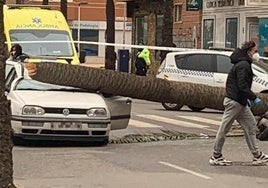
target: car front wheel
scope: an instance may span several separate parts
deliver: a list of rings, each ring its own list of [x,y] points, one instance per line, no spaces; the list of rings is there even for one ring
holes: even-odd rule
[[[195,112],[199,112],[203,110],[205,108],[196,107],[192,106],[188,106],[191,110]]]
[[[162,102],[162,106],[167,110],[177,111],[181,109],[183,106],[184,105],[173,103],[168,103]]]

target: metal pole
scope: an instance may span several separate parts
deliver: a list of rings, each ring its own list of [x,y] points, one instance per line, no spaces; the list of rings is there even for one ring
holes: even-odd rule
[[[80,4],[79,2],[78,11],[78,26],[77,39],[78,43],[77,48],[78,46],[78,52],[80,52],[80,18],[81,20],[80,15],[81,17],[80,8]]]
[[[123,44],[125,44],[125,32],[126,18],[126,2],[124,2],[124,15],[123,28]],[[123,49],[125,48],[124,46]]]

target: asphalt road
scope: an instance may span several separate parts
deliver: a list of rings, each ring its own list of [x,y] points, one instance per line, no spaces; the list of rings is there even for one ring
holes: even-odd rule
[[[105,147],[85,147],[74,145],[64,144],[55,146],[51,145],[35,146],[16,146],[13,148],[14,178],[15,182],[19,187],[32,188],[124,188],[135,188],[139,187],[144,188],[161,188],[194,187],[207,188],[213,187],[222,188],[226,187],[231,188],[236,188],[240,186],[244,188],[259,187],[257,188],[267,187],[268,183],[268,166],[251,166],[252,157],[247,147],[244,137],[228,137],[224,149],[224,155],[229,159],[234,161],[234,165],[226,167],[216,167],[208,165],[208,161],[212,151],[216,131],[220,123],[222,112],[206,109],[204,112],[198,113],[191,112],[186,106],[182,111],[174,112],[164,110],[159,103],[154,103],[146,101],[134,100],[131,120],[128,129],[120,131],[115,131],[111,132],[111,139],[121,138],[130,134],[150,134],[160,132],[163,130],[175,130],[179,132],[189,132],[198,135],[203,134],[208,136],[202,136],[196,139],[190,139],[171,141],[148,142],[121,144],[110,144]],[[261,149],[268,154],[267,142],[259,142]]]
[[[212,151],[213,143],[213,139],[206,139],[188,140],[156,142],[132,144],[110,144],[106,147],[71,147],[67,146],[55,147],[16,147],[13,150],[14,166],[14,178],[16,183],[25,188],[127,188],[135,188],[139,187],[144,188],[160,188],[195,187],[206,188],[210,187],[225,188],[239,187],[248,188],[256,187],[261,188],[267,187],[268,183],[268,166],[251,166],[250,163],[252,159],[243,137],[231,137],[227,139],[224,151],[225,156],[234,161],[235,165],[226,167],[216,167],[208,165],[208,161]],[[264,152],[268,153],[267,142],[260,142],[260,146]]]
[[[142,100],[138,100],[134,99],[133,101],[131,117],[128,128],[124,130],[117,130],[111,132],[111,139],[117,138],[121,138],[126,135],[133,134],[144,135],[154,133],[161,133],[165,130],[178,132],[183,133],[188,133],[202,136],[207,135],[211,137],[215,136],[220,125],[222,116],[222,111],[220,111],[209,109],[205,109],[200,112],[194,112],[190,110],[186,105],[179,111],[168,111],[164,109],[160,103],[151,102]],[[237,122],[234,122],[234,126],[229,135],[241,135],[242,131],[239,129]]]

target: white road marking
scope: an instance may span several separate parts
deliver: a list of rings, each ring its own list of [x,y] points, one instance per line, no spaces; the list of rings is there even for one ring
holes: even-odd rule
[[[220,126],[221,122],[221,121],[214,120],[200,117],[194,116],[177,116],[177,117],[186,119],[191,120],[202,122],[211,124],[215,125]]]
[[[203,128],[208,128],[210,127],[206,126],[190,122],[183,121],[175,119],[169,118],[153,115],[143,115],[141,114],[136,116],[141,117],[153,120],[162,122],[167,124],[171,124],[184,127],[196,128],[205,129]]]
[[[195,172],[182,167],[171,164],[166,162],[160,161],[159,162],[159,163],[164,165],[167,166],[168,166],[175,169],[180,170],[193,175],[196,176],[200,177],[201,178],[208,179],[212,179],[211,177]]]
[[[160,126],[154,124],[148,123],[141,121],[130,119],[129,124],[129,125],[142,128],[162,128],[164,127]]]

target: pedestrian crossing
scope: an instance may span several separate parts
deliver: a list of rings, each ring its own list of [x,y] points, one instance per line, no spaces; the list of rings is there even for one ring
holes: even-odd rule
[[[206,118],[199,117],[195,116],[177,116],[177,117],[189,120],[192,120],[201,122],[208,123],[214,125],[219,126],[221,122],[221,120],[220,122],[221,118],[222,117],[216,118],[220,120],[214,120]]]
[[[144,128],[162,128],[162,126],[157,125],[150,123],[148,123],[141,121],[130,119],[129,124],[130,125],[137,127]]]
[[[202,125],[186,121],[182,121],[177,119],[168,118],[154,115],[138,115],[136,116],[141,117],[149,119],[156,121],[163,122],[161,123],[166,123],[175,125],[179,125],[184,127],[193,128],[206,128],[207,126]]]
[[[187,128],[193,128],[202,129],[214,132],[217,132],[219,125],[220,127],[221,121],[221,116],[216,116],[212,118],[204,117],[194,116],[176,115],[172,117],[166,117],[157,115],[149,114],[138,114],[134,113],[136,114],[132,114],[132,117],[129,122],[129,125],[134,127],[141,128],[165,128],[165,126],[173,126]]]

